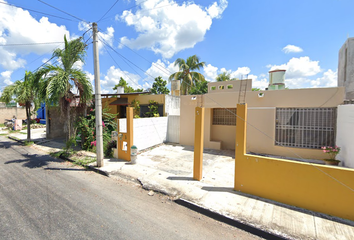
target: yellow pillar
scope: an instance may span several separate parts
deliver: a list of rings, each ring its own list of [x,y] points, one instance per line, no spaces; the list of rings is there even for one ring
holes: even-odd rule
[[[236,133],[235,154],[235,171],[234,190],[239,190],[237,189],[236,188],[236,178],[238,167],[238,161],[243,158],[246,152],[246,140],[247,120],[247,104],[237,104],[237,108],[236,127]]]
[[[130,161],[131,159],[131,147],[133,144],[133,107],[127,107],[126,111],[127,121],[127,132],[122,134],[119,130],[119,119],[118,122],[118,139],[117,143],[118,153],[118,158],[123,160]],[[124,143],[126,143],[128,149],[124,149]]]
[[[195,112],[195,129],[194,150],[194,154],[193,175],[193,179],[197,180],[201,180],[202,178],[202,173],[203,155],[204,141],[203,143],[204,135],[204,108],[196,107]]]

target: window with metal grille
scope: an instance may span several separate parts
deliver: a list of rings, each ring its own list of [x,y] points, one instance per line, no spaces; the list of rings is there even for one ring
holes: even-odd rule
[[[232,125],[236,126],[236,108],[213,108],[213,125]]]
[[[335,146],[336,108],[276,108],[276,131],[275,129],[276,140],[275,145],[291,147],[304,148],[318,149],[324,146]]]

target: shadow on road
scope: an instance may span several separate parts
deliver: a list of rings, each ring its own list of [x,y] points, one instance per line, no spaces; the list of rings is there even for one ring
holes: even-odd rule
[[[13,141],[7,138],[8,137],[0,136],[1,137],[0,140],[1,140],[0,145],[0,149],[4,149],[3,148],[7,149],[8,148],[12,148],[10,147],[16,145],[20,145],[22,144],[15,141]]]
[[[21,159],[9,161],[5,162],[5,164],[21,164],[22,162],[22,166],[29,168],[39,168],[47,165],[52,162],[60,163],[64,161],[62,160],[54,158],[53,158],[47,155],[29,154],[23,154],[21,155],[25,158],[23,159]]]

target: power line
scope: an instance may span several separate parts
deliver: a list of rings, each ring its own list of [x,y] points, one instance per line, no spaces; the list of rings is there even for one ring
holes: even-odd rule
[[[116,1],[106,12],[97,22],[97,23],[102,20],[103,17],[107,15],[106,14],[120,1],[118,0],[116,0]]]
[[[128,46],[118,41],[118,40],[114,38],[112,38],[120,44],[126,47],[135,54],[137,55],[149,63],[151,63],[151,65],[168,74],[172,74],[172,72],[168,69],[165,67],[153,62],[154,61],[149,60],[143,56],[132,49]],[[102,28],[101,30],[100,28],[99,30],[103,32]]]
[[[113,51],[124,60],[124,59],[129,62],[133,65],[139,69],[147,75],[151,77],[153,79],[155,78],[149,74],[134,63],[125,57],[121,54],[119,53],[113,48],[109,45],[107,44],[105,40],[101,38],[101,42],[102,40],[104,44],[105,44]],[[138,75],[140,75],[139,73]]]
[[[49,14],[35,10],[30,9],[18,6],[4,2],[0,2],[2,4],[8,5],[10,6],[19,8],[24,9],[29,11],[38,13],[49,16],[62,19],[70,21],[77,22],[77,21],[70,19],[58,16],[57,16],[50,14]]]
[[[168,5],[161,6],[149,9],[140,10],[143,12],[154,10],[160,8],[172,6],[172,4],[168,4]],[[146,1],[143,1],[140,3],[126,9],[121,12],[123,12],[134,8],[139,6],[143,3],[149,0],[144,0]],[[105,20],[112,17],[113,16],[115,15],[110,15],[112,16],[109,16],[105,18],[104,18],[100,20]],[[176,1],[173,3],[181,3],[186,1],[184,0],[180,0],[182,1]]]
[[[120,69],[122,69],[120,66],[111,55],[106,47],[105,43],[104,46],[107,52],[111,58]],[[134,80],[130,79],[128,75],[123,72],[125,71],[122,71],[126,78],[132,82],[133,82],[139,86],[141,84],[139,84]]]
[[[37,0],[40,2],[53,8],[72,17],[81,21],[88,23],[88,22],[82,19],[71,14],[60,9],[45,2],[41,0]]]
[[[42,43],[24,43],[14,44],[10,44],[0,45],[0,46],[4,47],[11,46],[20,46],[33,45],[37,45],[52,44],[56,44],[61,43],[61,44],[65,42],[44,42]]]

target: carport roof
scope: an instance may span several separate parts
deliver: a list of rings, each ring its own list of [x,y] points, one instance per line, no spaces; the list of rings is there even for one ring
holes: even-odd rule
[[[128,100],[128,98],[118,98],[118,99],[110,103],[109,105],[129,105]]]

